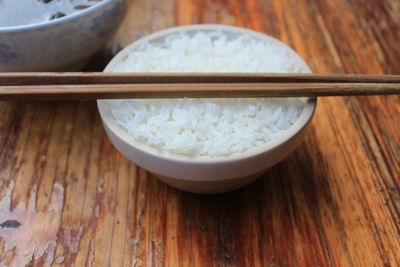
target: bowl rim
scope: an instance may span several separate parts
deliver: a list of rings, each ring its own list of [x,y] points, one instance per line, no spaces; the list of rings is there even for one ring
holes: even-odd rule
[[[221,156],[190,156],[178,154],[167,151],[161,150],[150,145],[137,140],[118,125],[115,120],[109,112],[108,103],[114,100],[97,100],[98,109],[104,126],[118,138],[129,145],[142,152],[172,162],[191,164],[197,165],[206,164],[214,164],[229,163],[255,157],[268,151],[274,150],[278,148],[304,129],[311,120],[315,112],[317,100],[314,96],[306,99],[307,100],[304,108],[297,120],[288,130],[264,144],[244,151]],[[285,47],[292,54],[298,59],[301,64],[310,72],[312,71],[302,58],[291,48],[282,42],[266,34],[235,26],[231,26],[219,24],[193,24],[195,25],[177,26],[158,31],[140,38],[124,48],[109,62],[103,72],[108,72],[112,70],[115,65],[143,43],[167,36],[173,34],[190,31],[208,31],[219,30],[238,33],[273,42]]]
[[[93,10],[101,7],[115,0],[101,0],[101,2],[99,2],[87,8],[65,16],[57,19],[40,22],[35,23],[18,25],[12,26],[0,26],[0,33],[4,33],[25,30],[34,30],[39,28],[46,27],[51,25],[55,25],[60,24],[84,15],[91,12]]]

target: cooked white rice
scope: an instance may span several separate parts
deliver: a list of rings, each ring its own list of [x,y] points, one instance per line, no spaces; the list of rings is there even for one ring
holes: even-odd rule
[[[176,99],[154,100],[111,100],[115,108],[111,111],[118,124],[137,140],[148,144],[161,150],[166,150],[172,153],[191,156],[211,156],[216,157],[245,151],[255,147],[263,145],[284,132],[293,125],[304,108],[305,100],[300,98],[274,98],[272,99]],[[213,32],[211,33],[198,33],[193,36],[182,34],[170,36],[162,43],[147,43],[131,54],[112,71],[119,72],[252,72],[281,73],[308,72],[299,65],[297,59],[291,57],[286,48],[273,43],[267,43],[244,36],[231,40],[224,32]]]

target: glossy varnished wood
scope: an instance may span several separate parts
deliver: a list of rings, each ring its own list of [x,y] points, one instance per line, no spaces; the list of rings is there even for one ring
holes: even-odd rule
[[[24,103],[0,102],[0,199],[10,198],[10,211],[16,210],[18,203],[35,203],[36,209],[19,207],[25,218],[42,218],[40,223],[34,219],[24,221],[40,229],[57,229],[56,237],[40,240],[48,245],[44,253],[31,261],[31,266],[53,265],[60,266],[199,266],[400,266],[400,96],[373,96],[367,97],[332,97],[320,99],[311,128],[303,144],[284,161],[271,169],[257,182],[239,191],[217,196],[201,196],[179,192],[159,182],[150,174],[131,163],[115,150],[105,135],[94,102],[80,102]],[[251,0],[183,1],[135,0],[130,5],[126,19],[108,48],[97,55],[85,70],[100,71],[112,54],[143,35],[171,26],[198,23],[222,23],[246,27],[270,34],[288,44],[300,54],[316,73],[400,74],[400,2],[396,0],[369,1],[365,0],[311,1],[277,0]],[[17,249],[4,251],[11,241],[4,229],[21,229],[11,222],[1,221],[0,261],[9,264],[19,255]],[[0,219],[9,214],[1,210]]]

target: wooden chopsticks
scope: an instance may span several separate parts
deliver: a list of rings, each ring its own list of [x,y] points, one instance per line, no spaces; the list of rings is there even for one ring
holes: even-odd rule
[[[369,75],[315,74],[272,74],[250,73],[87,73],[71,72],[69,73],[0,73],[0,100],[78,100],[101,99],[130,98],[204,98],[221,97],[225,98],[238,97],[298,97],[369,95],[400,94],[400,75]]]

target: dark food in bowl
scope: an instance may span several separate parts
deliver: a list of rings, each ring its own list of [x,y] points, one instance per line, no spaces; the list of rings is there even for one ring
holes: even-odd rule
[[[102,1],[103,0],[0,0],[0,27],[6,27],[22,25],[34,24],[56,19],[75,13],[88,8]]]

